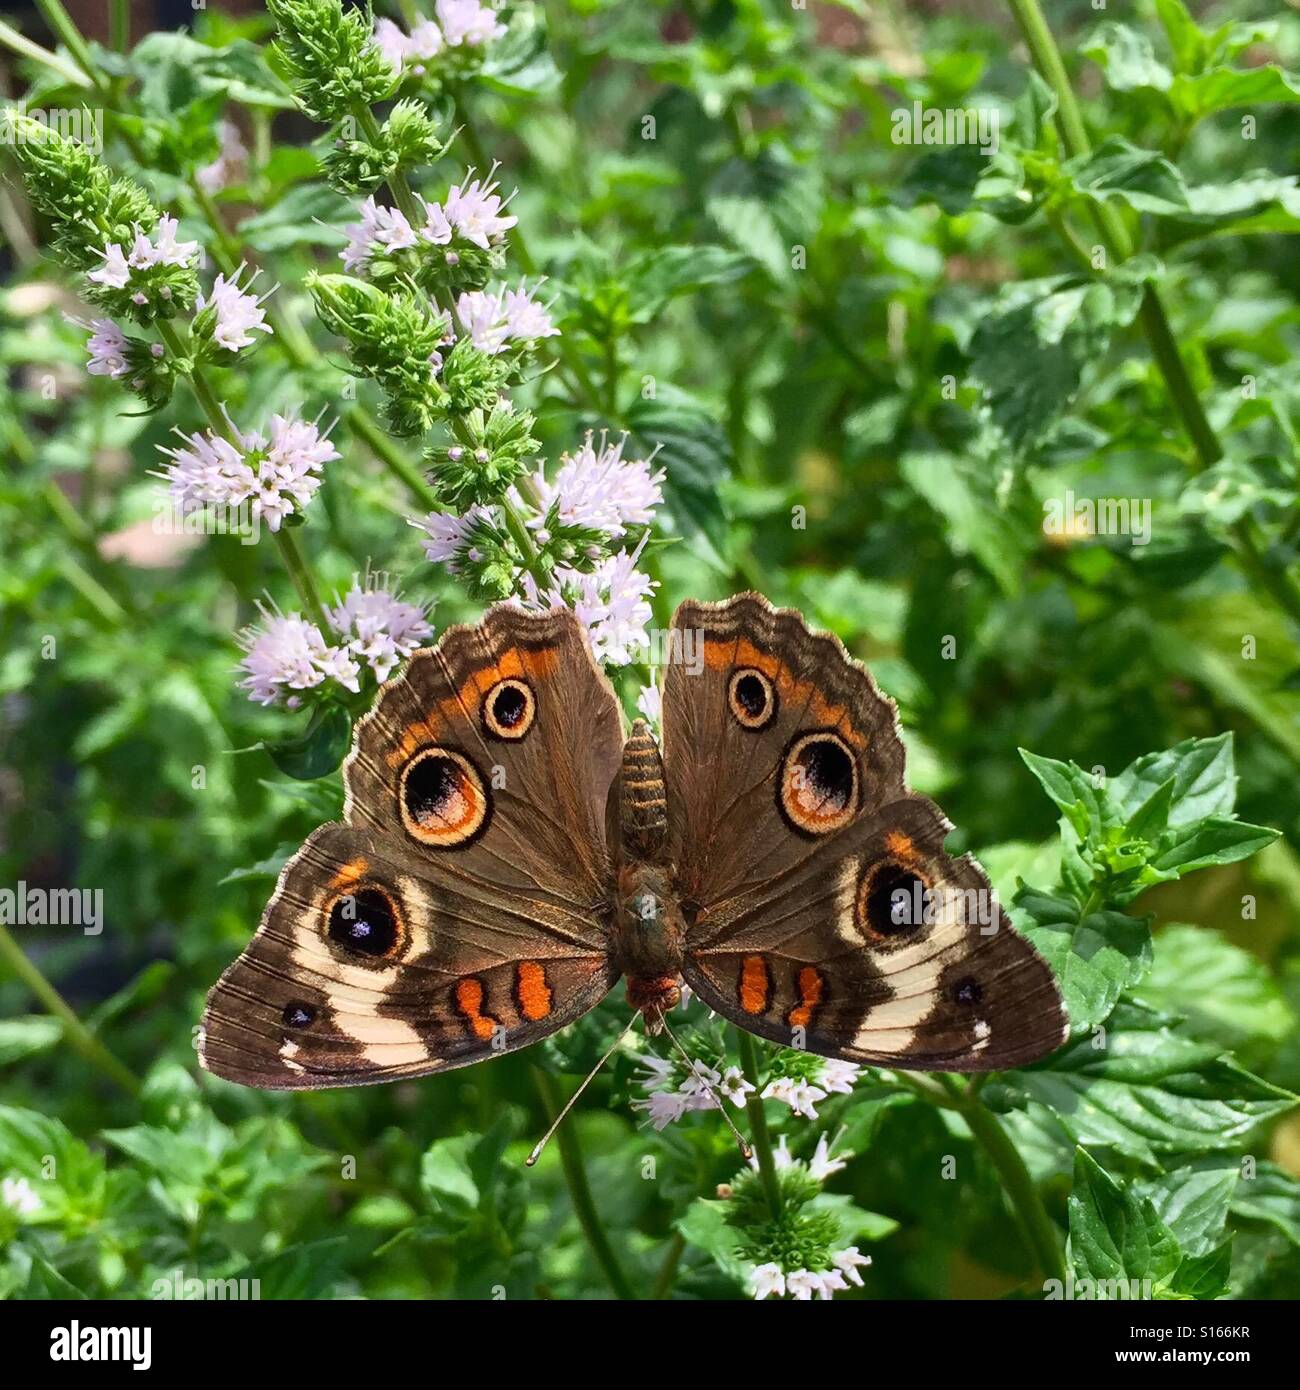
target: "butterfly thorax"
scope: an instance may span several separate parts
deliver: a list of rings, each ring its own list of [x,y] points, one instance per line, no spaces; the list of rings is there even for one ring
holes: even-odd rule
[[[616,962],[626,976],[629,1002],[643,1013],[651,1031],[656,1031],[661,1014],[678,1003],[685,928],[673,886],[671,868],[666,859],[667,823],[663,762],[657,745],[645,721],[637,720],[625,745],[619,783],[619,856],[614,951]]]

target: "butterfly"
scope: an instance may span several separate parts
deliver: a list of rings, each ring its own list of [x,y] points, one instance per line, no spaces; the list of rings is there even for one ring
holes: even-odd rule
[[[586,1014],[625,976],[628,1002],[654,1033],[687,987],[712,1010],[760,1037],[817,1054],[885,1067],[968,1072],[1021,1066],[1058,1048],[1068,1033],[1060,992],[1048,964],[1009,924],[976,862],[944,852],[949,823],[933,802],[907,789],[895,708],[837,640],[752,593],[719,603],[683,602],[666,637],[661,749],[643,719],[625,737],[619,704],[570,610],[532,613],[504,603],[415,654],[358,723],[344,769],[344,821],[319,827],[285,865],[255,937],[210,992],[199,1035],[199,1059],[210,1072],[256,1088],[307,1089],[379,1082],[448,1070],[526,1047]]]

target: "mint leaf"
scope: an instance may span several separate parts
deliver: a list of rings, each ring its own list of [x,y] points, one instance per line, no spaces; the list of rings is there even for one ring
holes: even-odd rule
[[[1139,1297],[1142,1283],[1164,1284],[1174,1276],[1182,1257],[1176,1239],[1158,1216],[1152,1203],[1123,1188],[1081,1148],[1076,1154],[1073,1189],[1068,1201],[1069,1257],[1076,1279],[1093,1281],[1108,1290],[1101,1297],[1114,1298]]]

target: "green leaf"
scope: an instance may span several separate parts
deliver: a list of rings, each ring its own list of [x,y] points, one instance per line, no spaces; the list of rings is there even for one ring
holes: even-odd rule
[[[58,1043],[63,1033],[62,1024],[56,1019],[47,1015],[28,1015],[0,1021],[0,1065],[7,1065],[17,1060],[44,1052]]]
[[[1187,826],[1161,837],[1151,864],[1163,874],[1178,877],[1201,868],[1236,862],[1257,852],[1278,838],[1281,832],[1273,828],[1254,825],[1226,817],[1214,816],[1192,826]]]
[[[1296,1017],[1264,963],[1208,928],[1172,923],[1158,931],[1154,944],[1154,963],[1148,976],[1136,987],[1135,996],[1150,1007],[1183,1016],[1196,1034],[1228,1047],[1238,1047],[1253,1040],[1281,1041],[1296,1024]]]
[[[467,1134],[436,1141],[426,1150],[421,1163],[420,1184],[422,1189],[442,1212],[458,1220],[466,1220],[479,1205],[480,1191],[471,1170],[471,1153],[477,1141],[477,1135]]]
[[[1018,752],[1047,794],[1063,813],[1082,842],[1095,838],[1099,831],[1115,821],[1110,813],[1104,789],[1098,786],[1093,776],[1072,762],[1062,762],[1033,753],[1021,747]]]
[[[327,704],[316,709],[306,730],[297,738],[277,743],[265,743],[261,745],[283,773],[298,780],[309,781],[329,775],[339,767],[349,749],[352,730],[351,716],[341,705]]]
[[[1092,31],[1081,44],[1081,51],[1104,69],[1108,86],[1113,90],[1126,92],[1144,88],[1167,92],[1173,81],[1173,74],[1156,57],[1153,45],[1146,35],[1125,24],[1107,21]]]
[[[1121,1003],[1102,1032],[1073,1041],[1046,1062],[1006,1076],[1027,1097],[1051,1109],[1077,1144],[1110,1148],[1154,1169],[1163,1155],[1212,1153],[1239,1147],[1259,1124],[1289,1111],[1297,1098],[1242,1069],[1214,1044],[1198,1041],[1173,1030],[1176,1020],[1134,1004]]]
[[[638,258],[627,269],[627,286],[633,307],[633,322],[647,322],[672,298],[695,291],[706,285],[733,281],[747,275],[755,266],[749,256],[717,246],[684,246],[672,245],[659,248]]]
[[[1222,1245],[1230,1203],[1237,1186],[1239,1169],[1235,1161],[1214,1158],[1195,1162],[1133,1186],[1135,1195],[1149,1200],[1161,1220],[1170,1230],[1185,1253],[1195,1256],[1207,1255]]]
[[[1259,1161],[1252,1177],[1242,1174],[1231,1202],[1231,1213],[1243,1221],[1271,1225],[1284,1234],[1293,1246],[1300,1247],[1300,1182],[1278,1165],[1267,1161]]]
[[[1079,903],[1022,885],[1013,901],[1013,915],[1023,914],[1029,921],[1017,918],[1016,924],[1048,962],[1057,976],[1073,1031],[1088,1031],[1107,1018],[1124,990],[1136,984],[1145,974],[1152,959],[1150,918],[1136,918],[1117,911],[1095,911],[1081,918]]]
[[[247,219],[240,225],[239,235],[252,249],[266,253],[281,251],[297,246],[336,246],[340,239],[339,225],[356,211],[350,201],[323,183],[313,183],[292,188],[269,208]]]
[[[1156,1213],[1152,1203],[1120,1185],[1081,1148],[1076,1153],[1074,1184],[1068,1203],[1070,1261],[1077,1280],[1088,1280],[1102,1287],[1101,1298],[1138,1298],[1143,1282],[1164,1285],[1173,1278],[1182,1256],[1175,1238]]]
[[[1143,755],[1118,774],[1110,783],[1110,795],[1124,819],[1130,821],[1141,807],[1162,784],[1172,778],[1174,783],[1168,825],[1187,826],[1206,817],[1231,815],[1235,803],[1236,787],[1232,733],[1225,733],[1211,738],[1188,739],[1167,750]]]

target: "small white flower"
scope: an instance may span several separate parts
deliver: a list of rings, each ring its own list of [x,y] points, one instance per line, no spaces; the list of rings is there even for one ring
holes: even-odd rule
[[[725,1096],[731,1103],[739,1108],[744,1108],[746,1095],[753,1092],[756,1088],[746,1080],[740,1068],[734,1065],[728,1067],[714,1087],[719,1094]]]
[[[652,685],[641,688],[637,700],[637,707],[641,714],[649,723],[657,728],[661,725],[662,717],[662,695],[658,685]]]
[[[358,668],[337,648],[329,646],[318,628],[300,615],[263,610],[263,626],[247,628],[238,639],[246,652],[239,666],[245,674],[239,685],[248,691],[249,698],[262,705],[271,705],[288,690],[300,691],[316,687],[328,678],[340,679],[347,688],[355,690]]]
[[[749,1279],[750,1290],[755,1300],[762,1300],[772,1295],[783,1297],[786,1291],[786,1277],[778,1264],[770,1262],[756,1267],[750,1272]]]
[[[89,374],[116,378],[126,375],[130,369],[126,357],[128,344],[122,329],[110,318],[93,318],[87,321],[69,316],[65,316],[69,322],[88,331],[91,335],[86,345],[89,358],[86,369]]]
[[[367,662],[379,683],[385,681],[398,662],[415,651],[432,632],[423,608],[403,602],[385,589],[386,576],[373,576],[363,585],[355,579],[351,589],[335,608],[325,610],[330,624],[343,640],[343,645],[353,656]]]
[[[41,1209],[42,1202],[27,1178],[7,1176],[0,1185],[0,1200],[20,1217],[27,1217]]]
[[[824,1132],[819,1139],[813,1157],[808,1163],[809,1172],[812,1177],[821,1182],[836,1173],[845,1169],[849,1159],[854,1156],[846,1151],[834,1156],[831,1153],[831,1146]]]
[[[431,511],[422,519],[411,518],[409,523],[424,533],[423,547],[427,559],[432,562],[445,564],[450,574],[460,573],[471,538],[477,527],[482,524],[493,525],[494,515],[489,508],[475,504],[462,516]]]
[[[779,1101],[789,1106],[793,1112],[808,1118],[816,1118],[815,1105],[826,1098],[826,1091],[800,1078],[778,1077],[768,1083],[760,1095],[762,1099]]]
[[[88,280],[107,287],[118,289],[125,288],[130,278],[130,267],[121,246],[116,243],[109,243],[101,254],[105,263],[99,269],[88,273]]]
[[[666,1091],[658,1090],[653,1092],[645,1100],[633,1100],[630,1105],[633,1109],[646,1111],[647,1115],[656,1131],[662,1131],[667,1125],[680,1119],[687,1109],[687,1098],[681,1091]]]
[[[380,251],[390,252],[416,246],[416,235],[408,220],[399,209],[380,206],[371,195],[361,206],[361,222],[346,225],[344,229],[349,239],[346,247],[339,254],[347,270],[352,271],[363,267]]]
[[[852,1091],[862,1069],[856,1064],[836,1059],[822,1059],[821,1069],[816,1084],[829,1093],[848,1094]]]
[[[475,0],[436,0],[435,10],[448,46],[466,46],[481,45],[506,34],[506,27],[499,23],[493,10]]]
[[[155,244],[152,249],[152,263],[170,265],[186,265],[192,262],[199,249],[198,241],[178,242],[176,238],[179,223],[175,218],[164,214],[159,220],[155,233]]]
[[[861,1255],[857,1247],[853,1246],[832,1255],[832,1263],[851,1283],[859,1287],[863,1286],[863,1281],[857,1268],[872,1265],[871,1257]]]
[[[468,291],[460,294],[455,306],[460,332],[469,339],[473,346],[494,356],[504,351],[510,337],[509,327],[505,317],[500,292]]]
[[[222,347],[233,352],[250,345],[255,341],[252,335],[254,331],[271,332],[261,307],[271,292],[258,298],[239,286],[238,279],[247,266],[243,262],[229,281],[222,273],[218,275],[208,298],[199,297],[195,307],[200,310],[210,305],[215,308],[216,320],[211,337]],[[255,271],[248,283],[249,288],[260,272]]]
[[[545,608],[564,606],[563,590],[567,588],[574,593],[572,608],[584,628],[595,659],[615,665],[628,665],[649,645],[647,626],[652,617],[649,598],[657,584],[635,568],[641,545],[635,553],[620,552],[603,559],[591,573],[583,574],[561,567],[555,570],[556,588],[540,596],[529,578],[525,576],[525,592],[533,606]]]
[[[815,1294],[819,1294],[821,1290],[821,1281],[819,1275],[809,1271],[800,1269],[788,1272],[785,1279],[787,1293],[797,1301],[811,1301]]]
[[[515,289],[505,291],[502,306],[509,335],[515,340],[532,341],[551,336],[558,336],[560,331],[555,325],[549,312],[549,307],[538,303],[533,297],[533,293],[522,283]]]
[[[576,453],[563,455],[553,482],[540,469],[531,479],[539,498],[540,515],[529,522],[537,527],[554,505],[561,524],[601,530],[613,539],[625,535],[629,527],[650,524],[654,508],[662,503],[663,470],[651,473],[651,461],[623,459],[626,435],[612,444],[603,432],[597,449],[590,431]]]
[[[517,224],[517,218],[512,215],[502,215],[505,204],[496,192],[497,184],[491,180],[498,166],[494,164],[485,180],[472,179],[473,170],[468,170],[465,184],[451,187],[441,209],[442,215],[459,236],[485,250],[489,249],[493,239],[499,239],[504,233]]]

